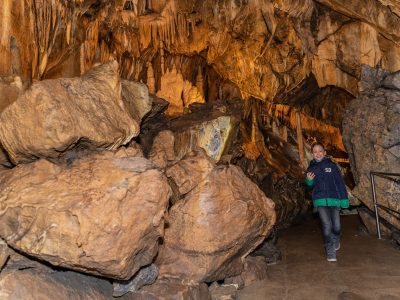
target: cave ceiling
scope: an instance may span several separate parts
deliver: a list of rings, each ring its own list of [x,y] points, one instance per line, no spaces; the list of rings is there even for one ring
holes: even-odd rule
[[[150,66],[155,78],[155,91],[161,87],[160,78],[174,68],[182,75],[183,79],[195,83],[199,71],[208,83],[208,92],[217,97],[212,81],[229,82],[236,86],[242,99],[253,97],[260,100],[300,106],[320,93],[331,94],[333,99],[335,92],[323,92],[323,88],[335,88],[350,97],[357,96],[361,65],[378,66],[393,72],[400,69],[400,2],[392,0],[279,0],[275,1],[247,0],[117,0],[113,1],[95,0],[58,1],[16,0],[5,0],[0,12],[0,75],[20,75],[26,82],[50,78],[77,76],[97,63],[115,59],[120,63],[121,74],[124,78],[147,82]],[[304,91],[304,86],[310,90]]]

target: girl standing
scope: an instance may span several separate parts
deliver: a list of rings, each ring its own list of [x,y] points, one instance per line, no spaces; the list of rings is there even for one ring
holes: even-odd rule
[[[312,189],[312,195],[313,205],[317,208],[321,222],[327,258],[331,262],[337,261],[336,253],[340,248],[341,225],[340,222],[340,208],[345,208],[349,207],[349,202],[347,192],[340,171],[335,163],[326,156],[326,152],[322,144],[314,144],[312,147],[313,158],[306,172],[306,185]]]

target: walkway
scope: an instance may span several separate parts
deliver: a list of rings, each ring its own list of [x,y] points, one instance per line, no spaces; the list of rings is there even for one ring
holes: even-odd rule
[[[322,238],[317,219],[310,220],[305,224],[284,231],[280,234],[279,243],[283,258],[279,264],[268,268],[268,279],[254,284],[240,291],[239,300],[256,300],[260,299],[273,300],[317,300],[400,300],[400,250],[394,248],[390,243],[365,234],[361,234],[357,229],[359,223],[358,215],[347,216],[341,216],[343,230],[342,247],[337,253],[338,263],[326,262],[322,246]]]

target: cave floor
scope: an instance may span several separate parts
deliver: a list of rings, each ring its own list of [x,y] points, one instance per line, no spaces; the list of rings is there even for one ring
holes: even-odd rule
[[[282,252],[282,261],[276,265],[268,266],[268,276],[266,280],[257,282],[239,291],[239,300],[248,300],[264,299],[273,300],[319,299],[328,300],[332,299],[345,300],[389,300],[400,299],[400,251],[393,246],[386,240],[379,240],[375,237],[362,233],[357,229],[360,223],[358,215],[341,215],[343,237],[341,248],[337,253],[338,262],[326,262],[322,242],[322,236],[318,219],[312,219],[301,225],[285,230],[280,233],[278,244]]]

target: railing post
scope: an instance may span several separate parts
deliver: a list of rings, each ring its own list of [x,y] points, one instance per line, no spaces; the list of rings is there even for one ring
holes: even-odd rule
[[[378,208],[377,204],[375,186],[374,173],[372,172],[370,172],[370,177],[372,190],[373,202],[375,214],[376,222],[376,227],[377,231],[378,239],[381,239],[381,235],[379,219]]]

